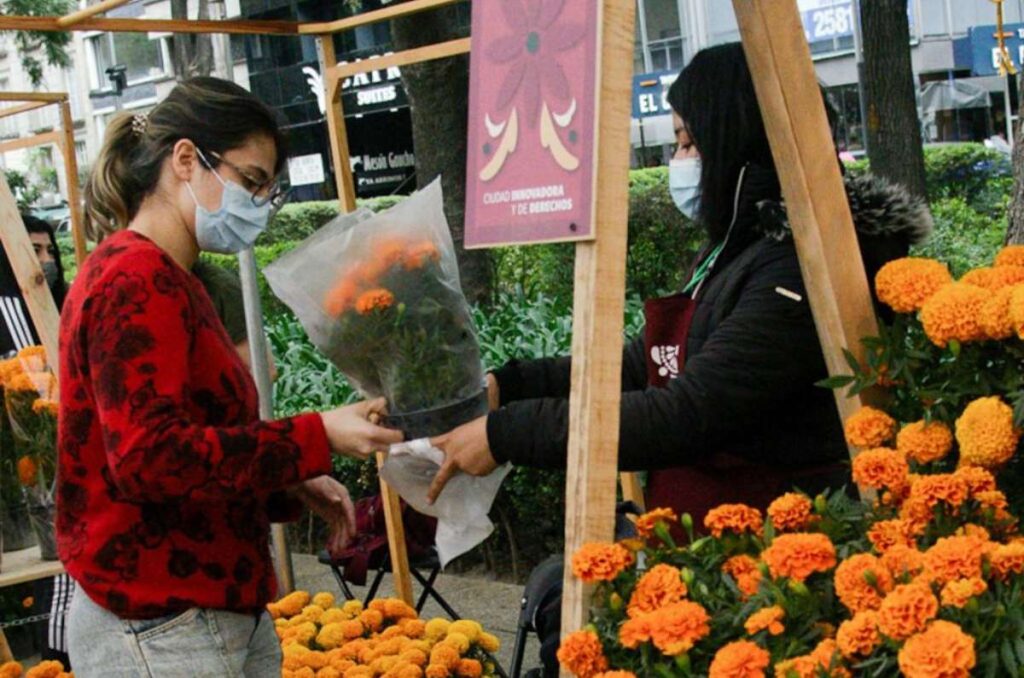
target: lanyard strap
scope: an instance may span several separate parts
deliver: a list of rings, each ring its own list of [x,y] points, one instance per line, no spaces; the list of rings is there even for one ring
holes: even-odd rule
[[[683,294],[690,294],[706,279],[724,248],[726,243],[724,241],[715,247],[696,269],[692,277],[683,290]]]

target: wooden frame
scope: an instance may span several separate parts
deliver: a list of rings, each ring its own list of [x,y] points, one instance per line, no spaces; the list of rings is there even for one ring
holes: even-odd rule
[[[866,279],[855,253],[857,241],[795,0],[732,0],[775,157],[805,281],[830,374],[846,372],[843,349],[861,353],[860,338],[877,330]],[[598,156],[596,241],[577,245],[573,388],[570,429],[570,459],[567,492],[566,544],[568,552],[589,540],[611,538],[618,431],[620,341],[622,316],[628,155],[628,99],[634,16],[633,0],[600,0],[603,11],[599,118],[602,142]],[[327,105],[327,119],[341,209],[351,211],[356,204],[340,90],[342,78],[361,71],[425,61],[467,52],[470,39],[441,43],[344,66],[338,66],[332,34],[452,4],[458,0],[412,0],[342,20],[305,25],[292,22],[107,19],[90,16],[122,3],[108,0],[83,17],[81,12],[64,17],[0,17],[0,30],[147,32],[319,35]],[[586,590],[566,571],[563,632],[583,626],[588,605]],[[396,544],[401,527],[390,496],[386,503],[395,569],[408,566]],[[857,408],[861,401],[837,395],[837,405],[844,416]],[[639,485],[628,475],[624,481],[625,495],[639,497]]]

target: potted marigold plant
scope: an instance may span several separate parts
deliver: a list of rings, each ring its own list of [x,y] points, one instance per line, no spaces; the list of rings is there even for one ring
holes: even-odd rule
[[[265,274],[274,292],[293,309],[315,344],[365,395],[387,397],[392,425],[402,429],[410,439],[436,435],[487,411],[480,354],[470,309],[461,290],[454,250],[443,211],[440,186],[437,182],[377,216],[363,211],[337,218],[297,248],[267,267]]]

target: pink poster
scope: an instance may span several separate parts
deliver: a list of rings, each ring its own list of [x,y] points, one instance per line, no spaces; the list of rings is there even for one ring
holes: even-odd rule
[[[592,239],[592,210],[599,0],[473,0],[465,242],[467,248],[530,243]]]

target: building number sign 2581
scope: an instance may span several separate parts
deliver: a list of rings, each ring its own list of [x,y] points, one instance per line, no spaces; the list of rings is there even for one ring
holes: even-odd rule
[[[838,6],[826,9],[822,9],[812,12],[811,17],[813,28],[812,41],[827,39],[850,34],[853,27],[853,8],[851,3],[844,6]]]

